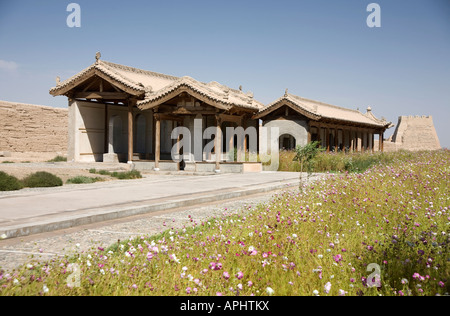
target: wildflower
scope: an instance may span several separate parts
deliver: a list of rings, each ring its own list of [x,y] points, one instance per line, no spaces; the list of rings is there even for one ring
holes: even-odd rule
[[[216,296],[222,296],[222,293],[220,292],[216,292]]]
[[[445,283],[441,281],[438,283],[441,288],[444,288],[445,284]]]
[[[237,286],[238,289],[241,290],[243,289],[243,287],[241,283],[240,282]]]
[[[253,286],[253,282],[252,281],[248,281],[247,286],[248,284],[248,288],[249,287]]]
[[[409,281],[405,278],[404,277],[401,281],[402,284],[407,284],[408,282]]]
[[[324,287],[324,290],[327,295],[330,291],[331,289],[331,285],[332,286],[330,282],[327,282]]]
[[[230,277],[229,273],[225,271],[224,273],[223,271],[223,276],[227,281]]]
[[[240,280],[242,279],[244,275],[243,272],[242,273],[241,271],[237,273],[236,277]]]
[[[270,296],[274,294],[274,290],[272,288],[268,287],[266,289],[266,293]]]
[[[314,290],[313,293],[316,297],[317,296],[319,295],[319,292],[316,290]]]
[[[49,289],[44,283],[43,288],[43,293],[48,293],[49,291]]]
[[[191,293],[191,287],[187,287],[186,289],[186,293],[189,294]]]
[[[339,254],[335,255],[337,256],[333,256],[334,261],[337,263],[340,263],[338,262],[342,261],[342,256]]]
[[[345,296],[348,292],[341,289],[339,289],[339,293],[338,296]]]

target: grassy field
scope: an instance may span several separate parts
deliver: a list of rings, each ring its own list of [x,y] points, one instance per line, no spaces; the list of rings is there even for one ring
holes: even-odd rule
[[[241,295],[310,296],[315,295],[344,296],[368,295],[403,296],[444,295],[450,291],[449,253],[450,213],[450,150],[432,152],[409,153],[401,152],[379,160],[363,172],[348,172],[332,174],[326,179],[315,184],[275,196],[270,203],[243,210],[238,214],[229,214],[199,222],[190,217],[190,224],[181,229],[169,229],[157,236],[146,236],[113,245],[108,249],[97,249],[49,262],[32,261],[17,271],[8,274],[0,272],[0,295],[179,295],[190,296]]]

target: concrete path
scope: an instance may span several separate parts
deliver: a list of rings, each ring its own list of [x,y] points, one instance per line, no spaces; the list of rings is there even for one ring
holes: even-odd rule
[[[172,175],[147,175],[144,179],[134,180],[121,180],[81,185],[68,185],[57,188],[33,189],[25,189],[20,191],[0,193],[0,236],[11,238],[52,231],[109,220],[181,207],[187,207],[203,203],[209,203],[292,187],[298,186],[299,180],[299,173],[277,172],[261,172],[263,173],[225,174],[198,176]]]

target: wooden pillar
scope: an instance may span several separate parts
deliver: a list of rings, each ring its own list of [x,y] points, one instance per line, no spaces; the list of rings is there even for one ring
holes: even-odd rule
[[[246,159],[246,155],[248,151],[248,145],[247,138],[245,132],[247,128],[247,122],[244,117],[242,120],[242,124],[244,131],[244,133],[243,138],[244,136],[243,143],[243,153],[244,155],[243,160],[245,163]]]
[[[127,163],[131,165],[133,158],[133,131],[134,131],[133,124],[133,107],[134,103],[132,100],[128,100],[128,156]]]
[[[335,152],[338,152],[338,130],[339,129],[335,128],[335,134],[334,138],[335,148]]]
[[[222,136],[221,123],[221,119],[216,114],[216,125],[215,146],[215,153],[216,159],[215,170],[216,172],[220,172],[220,165],[222,149]]]
[[[159,114],[155,114],[155,161],[155,171],[159,171],[160,153],[161,145],[160,147],[161,139],[161,119]]]
[[[326,128],[326,144],[327,152],[330,152],[330,137],[329,132],[330,132],[329,128]]]
[[[362,130],[360,133],[360,150],[358,151],[363,152],[364,152],[364,138],[365,134]]]
[[[381,143],[380,150],[382,152],[384,152],[384,134],[382,131],[380,134],[380,145]]]
[[[312,128],[310,124],[308,124],[307,139],[307,144],[311,143],[311,128]],[[298,145],[297,143],[296,145]]]
[[[373,154],[375,150],[374,149],[374,133],[371,133],[371,139],[372,141],[371,146],[371,150]]]
[[[177,163],[177,170],[180,171],[180,163],[181,159],[180,154],[180,144],[181,136],[179,132],[176,140],[176,144],[177,152],[179,159]],[[179,122],[174,122],[175,125],[176,123],[176,127],[180,127],[181,123]]]

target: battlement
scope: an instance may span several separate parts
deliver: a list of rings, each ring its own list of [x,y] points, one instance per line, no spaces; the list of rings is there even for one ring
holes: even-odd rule
[[[397,126],[392,138],[392,143],[395,143],[396,148],[415,151],[418,150],[435,150],[441,148],[439,140],[433,123],[432,116],[421,115],[409,116],[399,116]]]

